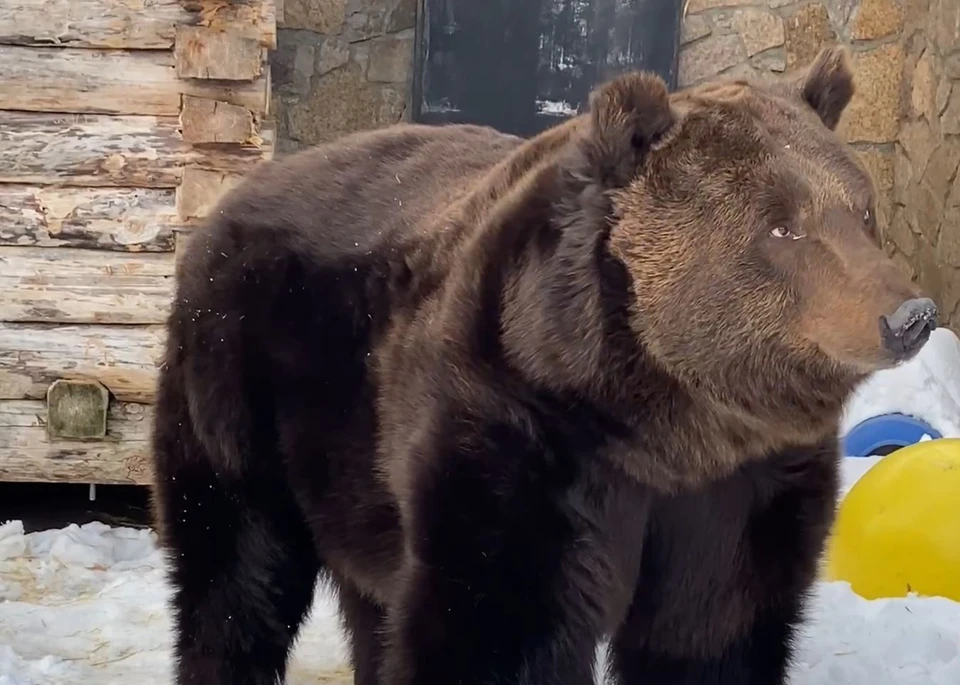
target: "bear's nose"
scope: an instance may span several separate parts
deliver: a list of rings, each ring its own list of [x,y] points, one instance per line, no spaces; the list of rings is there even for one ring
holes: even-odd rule
[[[904,301],[891,316],[880,316],[879,323],[882,344],[894,357],[898,362],[910,359],[921,349],[937,326],[937,307],[933,301],[927,298],[917,298]]]

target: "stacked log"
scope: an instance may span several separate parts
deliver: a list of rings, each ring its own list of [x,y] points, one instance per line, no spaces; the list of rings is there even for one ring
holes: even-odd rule
[[[149,480],[149,443],[156,378],[163,350],[163,327],[172,299],[176,247],[227,187],[273,153],[268,51],[276,46],[276,0],[7,0],[0,14],[0,480],[147,484]],[[78,385],[100,386],[108,392],[78,392]],[[74,384],[65,392],[50,391],[57,384]],[[85,412],[100,420],[82,421]]]

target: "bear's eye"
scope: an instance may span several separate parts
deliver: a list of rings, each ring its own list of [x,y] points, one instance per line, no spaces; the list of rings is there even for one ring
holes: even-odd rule
[[[783,226],[779,226],[774,228],[770,231],[770,235],[775,238],[796,238],[795,234],[787,228]]]
[[[866,209],[863,216],[863,221],[865,224],[869,224],[871,220],[872,216],[871,209]]]

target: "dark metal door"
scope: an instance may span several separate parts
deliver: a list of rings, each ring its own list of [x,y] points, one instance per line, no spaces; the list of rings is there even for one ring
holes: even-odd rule
[[[485,124],[507,132],[529,137],[586,107],[589,92],[600,83],[625,70],[644,69],[658,73],[673,90],[676,84],[682,0],[420,0],[412,119],[428,124],[457,123]]]

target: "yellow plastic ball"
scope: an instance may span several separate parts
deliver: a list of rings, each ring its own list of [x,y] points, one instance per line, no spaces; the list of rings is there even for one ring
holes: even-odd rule
[[[837,518],[828,543],[825,570],[828,579],[849,582],[856,593],[865,598],[902,597],[911,592],[926,596],[940,596],[960,601],[960,439],[938,439],[918,443],[895,451],[872,466],[851,489],[840,505]]]

